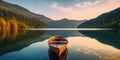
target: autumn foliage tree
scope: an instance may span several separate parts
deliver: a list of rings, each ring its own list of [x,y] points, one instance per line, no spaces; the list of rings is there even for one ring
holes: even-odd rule
[[[6,22],[5,21],[1,16],[0,21],[0,25],[1,37],[4,39],[6,36]]]
[[[5,20],[5,19],[1,17],[0,20],[0,29],[1,33],[0,31],[1,39],[4,39],[5,37],[14,38],[17,36],[18,32],[18,28],[28,28],[28,27],[25,23],[18,21],[17,21],[15,17],[13,17],[9,20]]]

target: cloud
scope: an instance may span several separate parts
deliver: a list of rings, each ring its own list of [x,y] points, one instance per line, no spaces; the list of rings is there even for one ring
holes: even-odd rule
[[[66,13],[70,12],[74,9],[71,9],[74,7],[68,7],[68,8],[60,6],[56,3],[54,3],[50,6],[53,8]]]
[[[88,2],[93,2],[97,0],[68,0],[70,1],[66,0],[40,0],[49,4],[53,4],[51,3],[55,2],[61,6],[66,7],[70,7],[70,6],[78,3],[82,3],[87,1]]]
[[[101,14],[112,10],[118,7],[120,7],[120,1],[118,0],[97,0],[93,2],[91,2],[87,1],[82,3],[77,3],[69,7],[60,6],[58,3],[54,2],[50,7],[56,10],[58,10],[58,11],[63,13],[66,14],[66,18],[75,19],[79,20],[82,19],[80,20],[85,19],[91,19],[96,17]],[[61,17],[63,17],[62,15]]]
[[[101,0],[98,0],[94,2],[89,2],[87,1],[82,3],[78,3],[73,6],[80,8],[86,7],[93,6],[101,2],[99,1]]]

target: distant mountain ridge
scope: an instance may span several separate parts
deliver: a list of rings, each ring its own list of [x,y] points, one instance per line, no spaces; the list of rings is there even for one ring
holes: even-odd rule
[[[81,21],[74,20],[70,20],[66,18],[56,21],[50,22],[48,24],[49,29],[50,28],[75,28],[80,24],[86,21],[84,20],[79,20]]]
[[[116,9],[106,13],[102,14],[94,19],[92,19],[83,23],[84,24],[81,24],[77,27],[82,28],[84,27],[85,29],[86,27],[89,28],[87,27],[92,28],[96,27],[100,28],[98,27],[107,28],[119,28],[120,26],[120,7]]]

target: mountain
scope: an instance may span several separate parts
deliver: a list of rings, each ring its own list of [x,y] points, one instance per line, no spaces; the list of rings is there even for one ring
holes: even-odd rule
[[[78,21],[76,20],[70,20],[66,18],[56,21],[49,22],[48,25],[49,28],[75,28],[81,23],[85,22],[85,20]]]
[[[25,8],[22,7],[18,5],[13,4],[0,0],[0,17],[2,17],[6,20],[10,20],[13,16],[15,17],[17,21],[23,22],[27,25],[33,27],[31,28],[36,27],[34,28],[46,27],[47,26],[51,28],[76,28],[79,24],[84,22],[85,21],[80,21],[70,20],[65,18],[61,20],[57,21],[54,21],[47,17],[42,15],[36,14],[31,12]]]
[[[88,27],[92,28],[96,27],[94,28],[100,28],[98,27],[103,28],[119,28],[120,26],[120,7],[116,9],[106,13],[102,14],[94,19],[92,19],[83,23],[84,24],[81,24],[77,27],[82,28],[88,28]]]
[[[46,27],[46,24],[51,21],[51,19],[46,17],[45,16],[33,13],[26,9],[18,5],[13,4],[0,0],[0,17],[2,17],[7,20],[11,19],[12,15],[13,16],[17,19],[16,20],[26,23],[26,24],[31,26],[32,25],[35,27],[39,27],[37,28],[42,27]]]

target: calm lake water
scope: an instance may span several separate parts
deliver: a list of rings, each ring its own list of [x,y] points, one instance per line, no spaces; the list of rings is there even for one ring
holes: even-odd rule
[[[68,30],[57,30],[41,31],[37,31],[33,30],[35,31],[28,31],[27,33],[21,34],[18,33],[16,36],[16,38],[10,38],[10,36],[2,36],[6,34],[1,34],[0,47],[0,60],[58,60],[53,56],[55,55],[49,50],[48,41],[50,37],[54,36],[59,35],[67,39],[69,42],[67,46],[67,50],[65,54],[62,54],[67,57],[63,57],[64,59],[65,60],[119,60],[120,58],[120,31],[108,30],[101,30],[87,31]],[[52,58],[54,57],[54,59]]]

